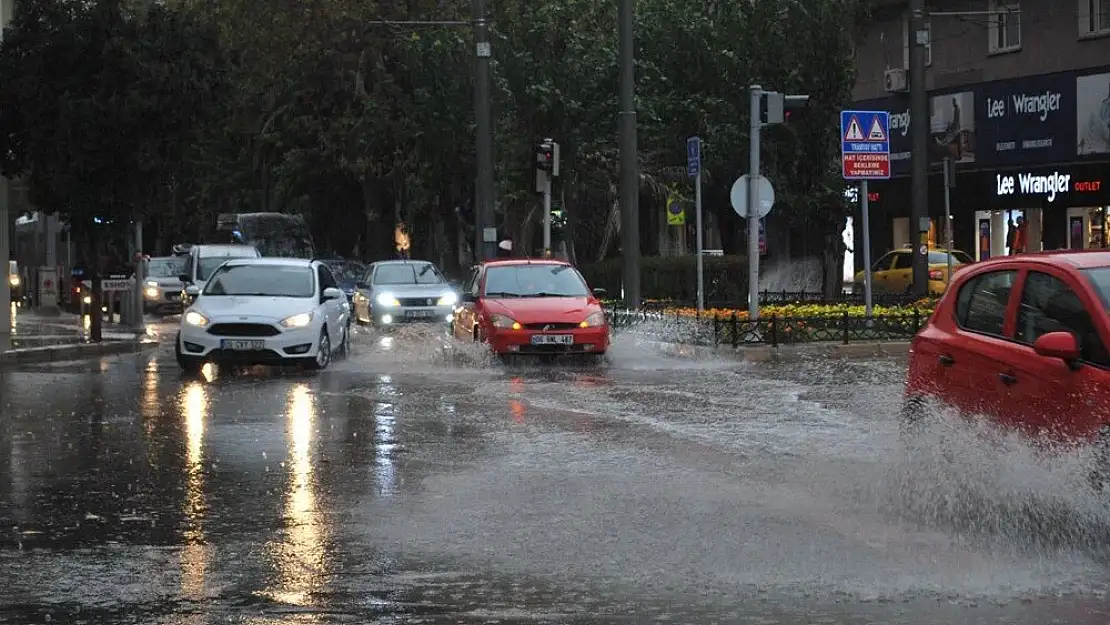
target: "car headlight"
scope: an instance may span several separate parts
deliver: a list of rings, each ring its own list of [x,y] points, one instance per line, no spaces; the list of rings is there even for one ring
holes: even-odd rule
[[[378,295],[376,299],[377,303],[383,306],[390,307],[399,307],[401,302],[393,295],[389,293],[383,293]]]
[[[313,312],[305,313],[294,315],[283,320],[279,324],[286,328],[291,329],[302,328],[308,326],[311,322],[313,318]]]
[[[201,327],[208,325],[209,321],[208,319],[199,313],[194,311],[189,311],[184,315],[183,319],[186,324]]]
[[[148,286],[144,292],[146,297],[150,299],[156,299],[160,297],[160,290],[155,286]]]
[[[579,324],[580,328],[599,327],[605,325],[606,321],[605,314],[603,311],[598,311],[589,315],[584,321]]]
[[[458,296],[454,292],[450,292],[443,295],[438,299],[437,304],[439,306],[454,306],[458,301]]]
[[[494,328],[519,330],[523,328],[519,323],[507,316],[498,314],[494,314],[490,316],[490,322]]]

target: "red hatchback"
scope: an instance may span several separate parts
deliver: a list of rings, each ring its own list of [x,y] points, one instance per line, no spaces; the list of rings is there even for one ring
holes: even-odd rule
[[[994,259],[966,267],[958,273],[926,327],[912,341],[906,389],[905,419],[914,420],[924,415],[925,400],[937,399],[966,415],[984,415],[1002,425],[1023,432],[1042,441],[1065,443],[1098,442],[1103,448],[1110,440],[1110,279],[1110,251],[1035,253]]]
[[[597,296],[605,294],[603,289],[590,290],[585,280],[573,266],[562,261],[513,259],[486,262],[474,268],[462,291],[459,305],[454,314],[452,329],[455,338],[487,343],[494,352],[503,355],[551,355],[572,353],[602,355],[608,350],[610,337],[608,322]]]

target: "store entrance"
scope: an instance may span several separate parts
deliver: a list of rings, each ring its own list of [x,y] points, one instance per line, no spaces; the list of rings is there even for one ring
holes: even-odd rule
[[[1013,210],[975,211],[976,223],[974,247],[975,252],[974,256],[977,261],[1024,252],[1035,252],[1045,250],[1043,219],[1042,209],[1011,209]]]
[[[1106,207],[1072,207],[1067,210],[1067,226],[1066,243],[1068,249],[1108,249],[1107,212]]]

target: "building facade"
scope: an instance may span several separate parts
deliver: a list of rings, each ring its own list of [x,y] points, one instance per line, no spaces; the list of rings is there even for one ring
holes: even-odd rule
[[[948,189],[954,247],[981,259],[1010,253],[1008,238],[1012,223],[1027,222],[1028,250],[1110,247],[1107,218],[1110,211],[1110,0],[976,0],[927,3],[929,43],[926,49],[929,114],[929,210],[933,226],[929,236],[937,246],[944,246],[945,196],[943,162],[954,162],[953,188]],[[891,180],[870,183],[872,256],[910,243],[910,172],[911,120],[908,87],[909,32],[907,2],[891,2],[876,9],[875,21],[858,53],[858,73],[853,109],[890,111]]]

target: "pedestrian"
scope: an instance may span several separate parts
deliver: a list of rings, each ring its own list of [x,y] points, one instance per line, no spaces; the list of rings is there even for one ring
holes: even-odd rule
[[[1014,247],[1017,229],[1012,216],[1011,216],[1008,222],[1007,231],[1006,247],[1011,255],[1015,253]]]
[[[1017,226],[1012,249],[1014,254],[1026,253],[1027,249],[1028,225],[1023,216],[1018,218],[1016,224]]]

